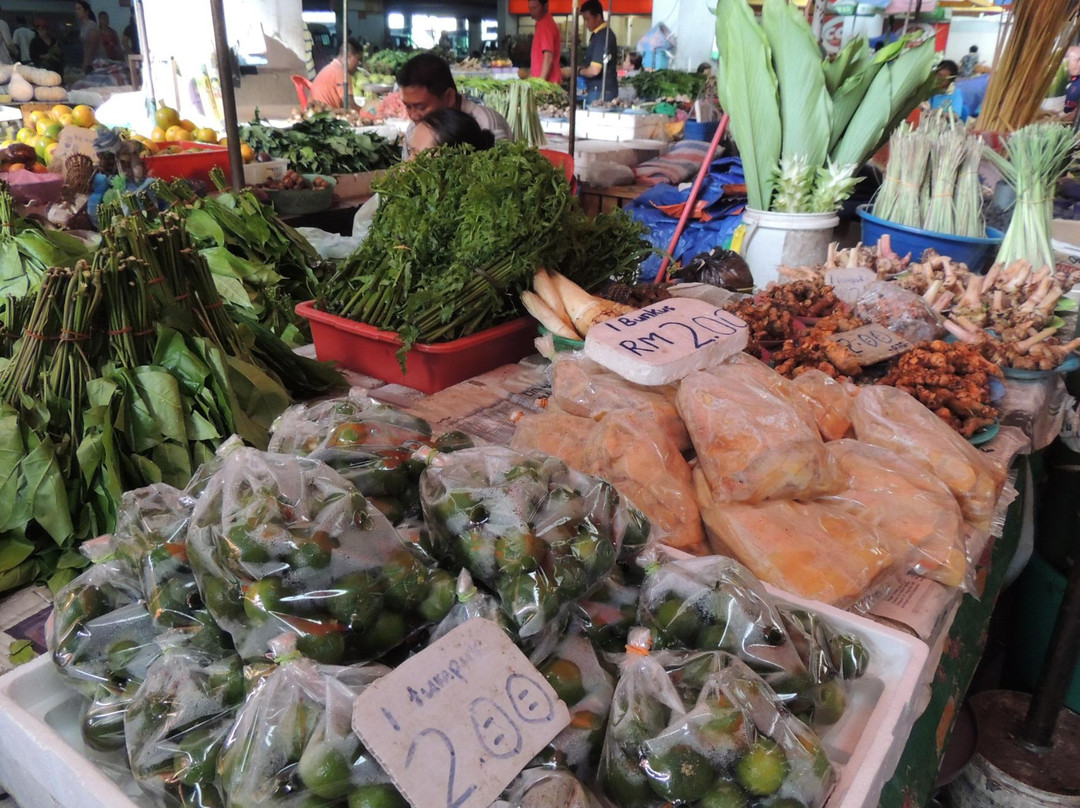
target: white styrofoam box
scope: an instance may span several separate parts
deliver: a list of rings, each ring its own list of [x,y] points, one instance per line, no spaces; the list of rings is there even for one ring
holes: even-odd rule
[[[50,655],[46,654],[0,677],[0,789],[6,790],[22,808],[140,808],[153,804],[141,792],[131,775],[119,767],[125,760],[121,752],[111,760],[92,752],[82,741],[80,731],[82,697],[65,683]],[[116,771],[116,782],[105,773],[106,768]]]
[[[277,158],[269,161],[247,163],[243,165],[244,181],[250,185],[257,185],[271,179],[280,180],[287,172],[288,162],[284,159]]]
[[[625,148],[614,142],[594,140],[587,140],[575,143],[575,152],[574,156],[575,166],[583,166],[593,162],[613,162],[632,167],[637,165],[635,154],[632,149]]]

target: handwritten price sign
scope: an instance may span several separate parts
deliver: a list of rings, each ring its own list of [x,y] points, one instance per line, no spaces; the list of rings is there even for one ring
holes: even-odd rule
[[[865,290],[867,286],[877,280],[876,274],[868,269],[864,268],[842,268],[829,270],[825,273],[825,284],[832,287],[837,297],[847,303],[854,304]]]
[[[596,325],[590,329],[585,342],[585,355],[630,381],[645,385],[662,385],[679,379],[691,372],[715,365],[745,348],[749,332],[746,323],[734,315],[705,301],[688,298],[673,298],[642,309],[636,310]]]
[[[911,350],[914,346],[901,336],[878,324],[872,324],[850,331],[832,335],[829,339],[850,349],[861,366],[868,366]]]
[[[365,690],[354,704],[353,728],[414,808],[482,808],[489,805],[521,771],[570,721],[568,709],[544,678],[495,623],[478,618],[466,622]]]

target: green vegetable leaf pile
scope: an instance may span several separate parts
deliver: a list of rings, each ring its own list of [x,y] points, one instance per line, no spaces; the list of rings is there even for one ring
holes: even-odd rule
[[[639,99],[646,100],[674,99],[681,97],[696,99],[701,92],[705,82],[704,73],[689,73],[668,69],[663,69],[652,72],[640,72],[625,79],[624,83],[636,88]]]
[[[610,278],[634,281],[641,261],[651,248],[642,239],[643,228],[620,210],[595,223],[582,211],[563,174],[538,151],[520,143],[500,143],[488,151],[476,152],[466,147],[428,150],[373,183],[381,201],[367,239],[327,284],[319,303],[319,308],[400,334],[405,345],[398,357],[416,342],[431,343],[460,338],[520,316],[518,294],[528,287],[537,267],[558,269],[589,290]]]
[[[241,129],[240,138],[257,152],[263,152],[288,161],[292,169],[300,173],[345,174],[381,170],[394,164],[400,160],[400,151],[384,138],[374,134],[359,134],[349,124],[326,113],[319,113],[285,130],[273,127],[257,118]]]

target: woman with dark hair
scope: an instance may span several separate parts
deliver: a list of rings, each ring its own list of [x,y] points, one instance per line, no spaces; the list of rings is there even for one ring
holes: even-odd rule
[[[467,144],[477,150],[486,150],[494,145],[495,137],[492,132],[482,129],[477,121],[470,115],[454,108],[447,107],[433,111],[420,120],[417,124],[413,134],[411,155],[423,150],[444,145],[453,146]]]
[[[75,0],[75,15],[79,29],[83,51],[82,68],[84,74],[88,74],[92,71],[93,61],[105,57],[101,33],[97,23],[95,14],[86,0]]]

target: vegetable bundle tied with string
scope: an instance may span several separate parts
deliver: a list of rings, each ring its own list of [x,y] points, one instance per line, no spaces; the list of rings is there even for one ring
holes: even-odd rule
[[[1016,201],[1012,217],[997,258],[997,263],[1008,265],[1022,259],[1035,268],[1055,267],[1051,235],[1054,198],[1058,180],[1075,162],[1080,144],[1071,126],[1055,124],[1031,124],[1013,133],[1006,141],[1004,158],[987,148],[986,155],[999,169],[1004,177],[1015,189]]]
[[[835,211],[858,183],[853,173],[885,142],[889,133],[932,89],[933,40],[911,49],[901,40],[872,55],[864,36],[853,39],[832,61],[823,62],[817,40],[798,8],[784,0],[764,0],[760,26],[746,0],[718,0],[716,34],[719,53],[717,83],[721,104],[731,117],[732,132],[742,157],[750,206],[755,209],[802,213]]]

